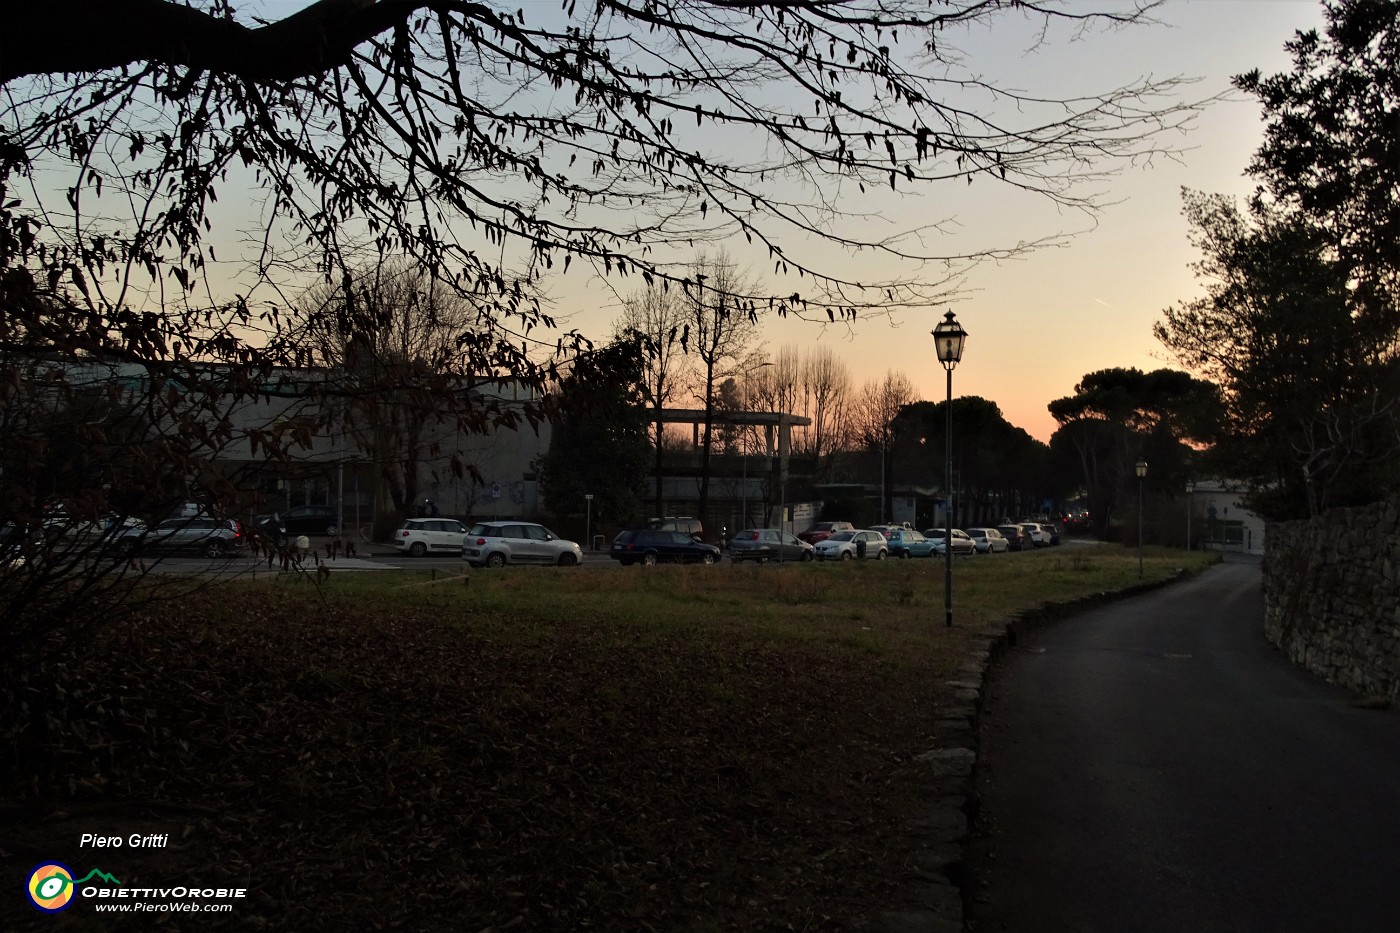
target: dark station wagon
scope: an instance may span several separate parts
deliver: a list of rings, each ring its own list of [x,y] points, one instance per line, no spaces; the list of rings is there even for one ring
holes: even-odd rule
[[[713,564],[719,560],[722,551],[716,546],[696,541],[688,534],[682,531],[651,529],[640,529],[621,532],[613,541],[610,550],[610,556],[625,566],[637,563],[649,566],[665,562]]]

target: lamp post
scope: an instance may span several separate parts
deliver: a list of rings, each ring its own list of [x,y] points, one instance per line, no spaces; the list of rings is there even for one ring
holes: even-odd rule
[[[742,438],[741,502],[741,508],[740,527],[737,531],[747,527],[747,494],[748,426],[746,425]],[[773,362],[767,361],[756,364],[745,371],[744,394],[744,403],[746,410],[749,404],[749,383],[754,372],[759,369],[775,366]]]
[[[1191,550],[1191,531],[1192,509],[1192,498],[1194,491],[1194,482],[1188,481],[1185,489],[1187,497],[1186,510],[1186,547],[1188,551]]]
[[[952,374],[962,355],[967,335],[951,310],[945,314],[945,319],[932,331],[938,360],[944,366],[947,376],[945,447],[945,623],[948,628],[953,625],[952,604],[952,569],[953,565],[951,465],[952,459]]]
[[[594,496],[591,494],[585,494],[586,506],[586,535],[585,542],[588,549],[592,549],[591,524],[591,507]]]
[[[1142,579],[1144,575],[1143,560],[1143,482],[1147,473],[1148,465],[1144,460],[1138,460],[1135,465],[1135,470],[1139,483],[1138,508],[1138,544],[1139,566],[1139,578]]]

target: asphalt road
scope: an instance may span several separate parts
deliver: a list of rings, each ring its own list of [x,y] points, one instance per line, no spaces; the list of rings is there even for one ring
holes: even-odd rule
[[[981,820],[969,869],[971,928],[979,932],[1150,933],[1376,931],[1400,929],[1400,713],[1353,708],[1350,695],[1292,666],[1262,639],[1258,560],[1234,558],[1192,580],[1056,623],[1022,641],[998,666],[990,682],[982,736]]]

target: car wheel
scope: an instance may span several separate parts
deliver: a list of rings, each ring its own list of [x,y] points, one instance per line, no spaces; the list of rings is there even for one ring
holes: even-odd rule
[[[485,561],[485,566],[489,568],[499,568],[505,566],[506,562],[505,554],[494,552],[487,557]]]
[[[884,549],[877,550],[876,561],[885,560],[888,555]]]
[[[841,561],[847,561],[853,559],[852,553],[848,550],[841,552]]]
[[[412,557],[419,558],[424,556],[427,550],[426,545],[422,542],[414,542],[409,548],[409,553]]]
[[[224,545],[222,541],[215,540],[208,542],[205,546],[204,551],[206,556],[212,559],[220,558],[224,552]]]
[[[642,561],[643,565],[648,567],[657,565],[657,555],[653,552],[649,552],[643,555]]]
[[[813,560],[813,553],[810,551],[804,551],[800,559],[801,562],[809,562]]]
[[[910,552],[906,550],[902,550],[893,555],[902,560],[907,559],[911,556]]]
[[[330,537],[336,537],[339,531],[337,523],[331,523],[327,528],[325,534]]]
[[[560,555],[557,562],[560,567],[570,567],[576,565],[578,562],[576,556],[568,551]]]
[[[713,565],[716,561],[714,554],[707,553],[701,558],[701,563],[705,565]]]

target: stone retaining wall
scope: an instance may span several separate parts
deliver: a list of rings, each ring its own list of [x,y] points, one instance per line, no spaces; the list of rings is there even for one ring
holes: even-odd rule
[[[1359,694],[1400,700],[1400,497],[1363,507],[1333,510],[1311,519],[1269,524],[1263,574],[1266,637],[1296,664]]]

